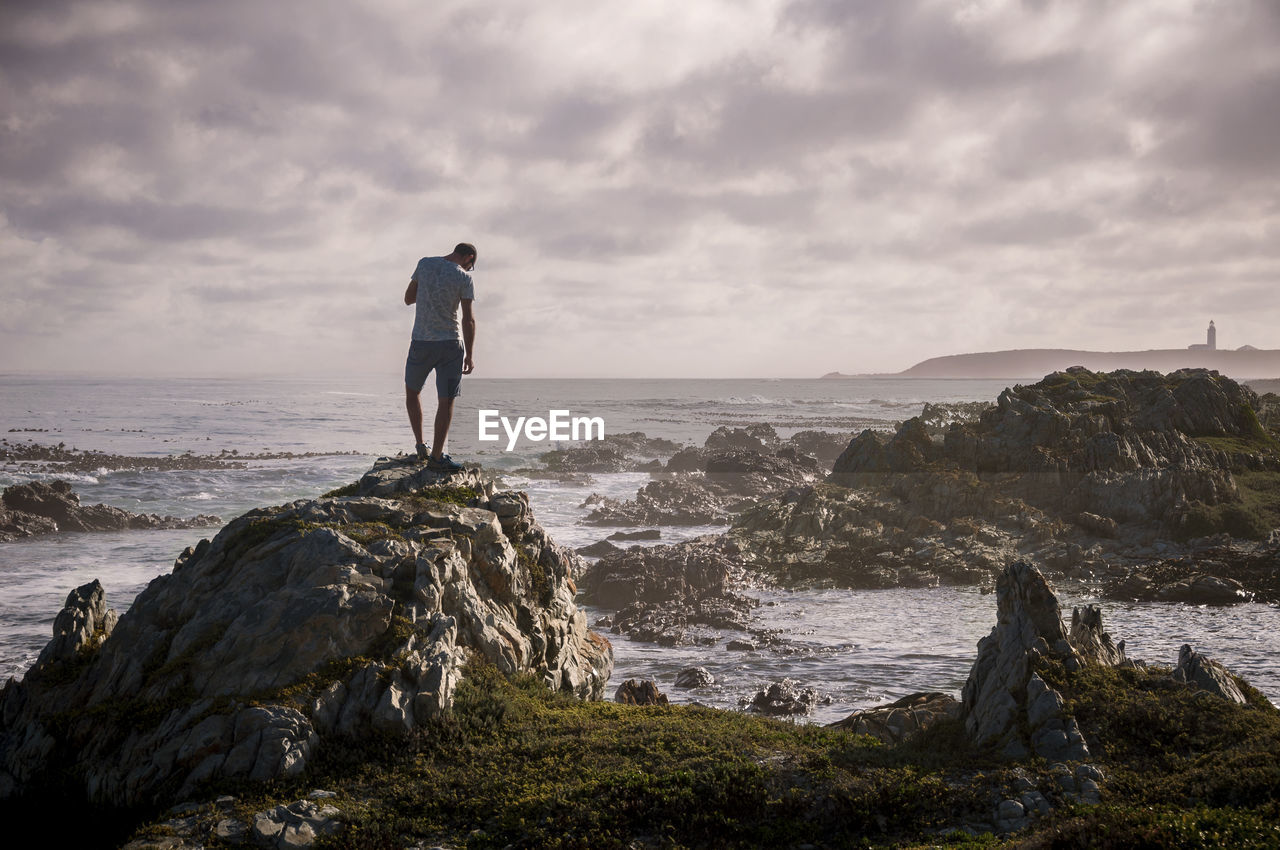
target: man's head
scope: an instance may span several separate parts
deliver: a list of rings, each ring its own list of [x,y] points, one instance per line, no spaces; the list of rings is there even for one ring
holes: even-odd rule
[[[474,267],[477,256],[476,248],[471,243],[458,243],[449,258],[467,271],[471,271]]]

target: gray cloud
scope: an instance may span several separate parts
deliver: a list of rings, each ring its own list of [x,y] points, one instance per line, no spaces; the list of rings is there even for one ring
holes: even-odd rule
[[[76,368],[89,341],[104,368],[215,371],[398,359],[410,317],[399,300],[413,262],[465,238],[481,245],[477,306],[488,374],[625,374],[755,374],[897,369],[934,354],[1025,345],[1114,348],[1186,344],[1172,326],[1201,327],[1210,308],[1224,332],[1264,347],[1280,317],[1273,286],[1280,267],[1280,78],[1272,58],[1280,25],[1276,4],[1116,3],[781,0],[701,5],[698,16],[657,3],[607,10],[579,0],[547,5],[495,3],[134,3],[9,3],[0,8],[0,265],[5,314],[0,354],[11,368]],[[193,316],[216,341],[187,345]],[[149,342],[113,349],[111,339],[145,339]]]

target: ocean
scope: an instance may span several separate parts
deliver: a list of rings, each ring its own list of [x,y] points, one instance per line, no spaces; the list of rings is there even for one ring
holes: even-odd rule
[[[189,516],[214,513],[226,521],[252,508],[312,497],[356,479],[378,456],[413,450],[398,375],[332,379],[262,378],[194,379],[0,375],[0,438],[135,456],[269,454],[277,457],[246,460],[244,469],[150,471],[93,469],[68,475],[84,503],[102,502],[132,511]],[[607,434],[633,431],[698,446],[715,427],[770,423],[783,438],[802,429],[830,430],[851,437],[865,428],[886,428],[920,412],[925,402],[992,401],[1009,381],[951,379],[733,380],[527,380],[466,378],[447,450],[458,460],[479,462],[528,494],[536,516],[557,541],[572,548],[592,543],[619,529],[581,525],[588,494],[630,499],[649,477],[641,473],[595,474],[590,485],[562,484],[520,476],[544,452],[567,444],[521,438],[515,447],[479,439],[479,410],[496,410],[500,416],[549,418],[551,411],[603,419]],[[780,641],[755,651],[726,651],[725,642],[746,635],[724,632],[717,647],[663,647],[608,634],[615,646],[614,686],[627,678],[652,678],[676,703],[696,696],[672,688],[675,673],[688,666],[706,666],[717,683],[695,699],[706,704],[735,709],[766,684],[789,677],[827,698],[807,720],[825,723],[922,689],[959,693],[981,638],[995,623],[994,597],[964,587],[904,590],[755,590],[754,626],[778,630]],[[95,578],[103,582],[110,605],[122,613],[150,580],[168,571],[182,549],[217,531],[207,530],[59,534],[0,545],[0,676],[21,676],[49,638],[52,621],[71,589]],[[1274,702],[1280,702],[1280,607],[1254,603],[1219,610],[1167,604],[1120,604],[1063,593],[1062,604],[1101,603],[1108,630],[1136,658],[1170,665],[1185,641],[1244,676]],[[724,527],[662,528],[664,543],[724,529]],[[12,463],[0,470],[0,486],[40,477]],[[428,430],[435,402],[424,400]],[[587,607],[590,623],[604,615]]]

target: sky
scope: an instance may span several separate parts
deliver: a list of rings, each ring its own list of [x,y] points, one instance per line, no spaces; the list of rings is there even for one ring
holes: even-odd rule
[[[476,377],[793,377],[898,371],[930,356],[1046,346],[1108,351],[1186,347],[1215,319],[1219,347],[1280,348],[1280,10],[1278,0],[679,0],[465,0],[349,2],[13,2],[0,6],[0,371],[63,371],[136,375],[399,374],[414,317],[402,298],[417,259],[476,244]]]

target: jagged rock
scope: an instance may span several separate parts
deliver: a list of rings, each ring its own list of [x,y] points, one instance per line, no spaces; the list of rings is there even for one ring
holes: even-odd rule
[[[790,486],[814,481],[820,469],[816,461],[789,448],[783,448],[772,455],[750,450],[688,450],[673,457],[664,473],[641,488],[634,499],[623,502],[601,498],[594,502],[598,507],[583,520],[588,524],[611,525],[701,525],[727,522],[732,516],[757,503],[760,498]]]
[[[683,689],[692,689],[712,686],[716,682],[713,676],[705,667],[690,667],[680,671],[675,679],[674,686]]]
[[[660,692],[655,682],[650,680],[639,681],[635,679],[628,679],[620,685],[615,694],[615,702],[634,705],[668,705],[668,698]]]
[[[624,502],[606,498],[599,498],[594,509],[582,522],[594,525],[707,525],[725,522],[729,512],[725,497],[706,484],[704,478],[683,473],[672,477],[651,481],[638,491],[635,499]]]
[[[185,518],[147,514],[136,514],[103,504],[82,506],[70,483],[63,480],[35,481],[10,486],[3,491],[0,513],[0,542],[8,542],[19,538],[60,531],[112,531],[136,529],[180,529],[205,527],[222,524],[219,518],[207,515]]]
[[[901,743],[910,739],[942,719],[960,717],[961,702],[948,694],[937,692],[923,692],[909,695],[887,705],[856,711],[845,718],[827,725],[856,733],[869,735],[889,744]]]
[[[593,443],[543,453],[539,458],[552,472],[574,472],[611,473],[629,471],[634,466],[620,447],[604,444]]]
[[[989,635],[979,641],[978,654],[963,690],[963,714],[969,734],[977,745],[994,747],[1007,757],[1022,757],[1032,752],[1045,758],[1082,761],[1088,759],[1088,749],[1075,720],[1065,712],[1063,698],[1033,671],[1033,659],[1038,655],[1052,655],[1062,659],[1069,669],[1078,667],[1082,660],[1069,642],[1055,594],[1038,570],[1022,561],[1009,566],[997,580],[997,624]],[[1093,637],[1094,628],[1082,622],[1082,626]]]
[[[708,453],[706,449],[698,447],[686,447],[677,452],[669,458],[664,468],[668,472],[686,472],[701,471],[705,469],[706,458]]]
[[[1011,507],[999,525],[967,517],[944,526],[890,496],[828,484],[794,487],[741,513],[728,534],[739,548],[745,564],[788,585],[815,583],[857,588],[914,587],[989,582],[996,571],[1011,561],[1046,546],[1038,531],[1044,523],[1043,516],[1024,505]],[[932,495],[945,500],[952,498],[936,487]]]
[[[293,776],[304,770],[328,735],[408,732],[447,711],[467,658],[485,659],[507,673],[533,673],[551,688],[586,698],[600,698],[613,663],[609,642],[586,629],[585,615],[573,603],[579,558],[551,541],[532,517],[525,493],[495,492],[473,469],[442,479],[420,466],[383,461],[361,480],[360,490],[396,496],[359,495],[309,500],[249,512],[178,558],[172,573],[153,580],[104,640],[110,621],[99,586],[89,584],[72,594],[40,663],[21,683],[10,683],[0,696],[0,791],[8,797],[38,786],[54,773],[76,778],[91,801],[120,805],[150,803],[188,792],[201,781],[237,777],[259,780]]]
[[[761,452],[777,446],[780,441],[776,432],[769,424],[754,424],[743,428],[719,427],[708,436],[704,443],[705,448],[712,451],[726,451],[741,450]]]
[[[1009,563],[1024,559],[1063,578],[1091,581],[1109,578],[1111,591],[1126,597],[1158,598],[1159,590],[1198,572],[1241,581],[1243,592],[1261,600],[1280,600],[1280,546],[1270,544],[1271,554],[1234,552],[1224,572],[1215,565],[1158,578],[1149,589],[1139,577],[1123,588],[1120,582],[1146,561],[1192,547],[1162,541],[1159,553],[1148,548],[1158,535],[1185,533],[1189,516],[1211,524],[1213,515],[1194,512],[1238,498],[1231,467],[1280,471],[1280,452],[1269,451],[1252,413],[1252,392],[1215,373],[1191,369],[1167,375],[1121,371],[1103,375],[1072,368],[1031,386],[1010,388],[977,416],[951,422],[941,440],[920,417],[906,421],[891,435],[866,430],[854,438],[834,464],[826,485],[798,486],[765,498],[738,514],[730,531],[747,564],[787,584],[830,584],[858,588],[928,586],[940,583],[984,585]],[[1196,590],[1219,602],[1244,599],[1222,583],[1169,588],[1168,595]],[[1228,454],[1204,437],[1226,436],[1245,448]]]
[[[1123,647],[1123,641],[1117,646],[1103,628],[1101,609],[1095,606],[1089,605],[1082,608],[1073,608],[1071,625],[1067,639],[1078,656],[1082,661],[1102,666],[1120,666],[1126,663]]]
[[[976,423],[953,423],[941,443],[933,441],[919,419],[907,421],[891,439],[867,431],[854,440],[833,466],[832,482],[866,486],[866,473],[899,475],[935,469],[938,461],[994,479],[1000,475],[1003,493],[1064,516],[1094,515],[1098,521],[1085,520],[1092,533],[1108,536],[1112,522],[1130,522],[1176,528],[1194,501],[1212,506],[1238,498],[1230,470],[1232,457],[1191,437],[1219,436],[1254,437],[1256,394],[1228,379],[1207,370],[1182,370],[1169,375],[1125,371],[1097,374],[1074,368],[1048,376],[1034,386],[1006,389]],[[1259,458],[1249,463],[1280,469],[1280,457]]]
[[[341,831],[343,825],[337,819],[342,813],[333,805],[323,805],[311,800],[300,800],[286,806],[282,805],[255,814],[250,834],[255,843],[261,846],[283,848],[310,846],[321,836],[335,835]]]
[[[603,440],[594,440],[582,445],[574,445],[561,449],[554,449],[542,454],[539,459],[545,464],[545,468],[524,470],[527,475],[543,478],[582,473],[605,473],[656,470],[663,468],[657,457],[669,455],[681,448],[680,444],[660,438],[650,438],[641,431],[607,435]]]
[[[414,458],[390,458],[384,457],[376,460],[372,467],[359,481],[357,494],[363,496],[389,497],[412,493],[427,487],[445,486],[473,490],[479,495],[492,495],[493,486],[474,466],[452,473],[434,471]]]
[[[1245,704],[1247,700],[1231,675],[1222,665],[1193,650],[1189,644],[1183,644],[1179,650],[1178,663],[1171,675],[1175,681],[1189,684],[1234,703]]]
[[[749,710],[771,716],[808,714],[820,700],[819,694],[813,688],[801,688],[793,679],[785,678],[780,682],[776,682],[759,691],[748,705]]]
[[[745,629],[751,601],[731,590],[731,576],[742,576],[742,566],[732,545],[721,539],[699,539],[678,544],[631,548],[608,555],[586,569],[581,580],[583,598],[592,604],[618,611],[613,620],[613,631],[641,639],[672,645],[715,641],[714,636],[689,633],[690,627],[701,626],[716,629]]]
[[[90,652],[96,649],[110,634],[118,620],[116,610],[106,608],[104,589],[97,579],[74,590],[68,596],[64,607],[55,618],[53,629],[53,638],[45,647],[31,670],[37,675],[59,662],[73,661],[82,651]]]

